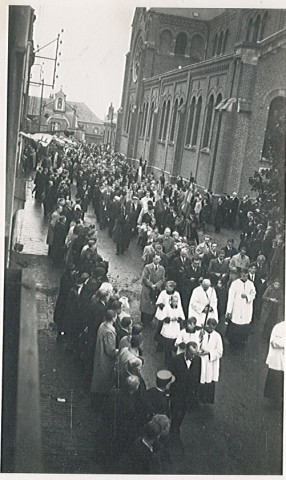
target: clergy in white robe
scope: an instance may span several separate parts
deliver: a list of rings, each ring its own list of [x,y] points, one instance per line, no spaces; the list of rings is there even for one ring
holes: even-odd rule
[[[229,290],[226,314],[226,318],[229,322],[227,327],[226,336],[231,344],[239,344],[244,343],[248,340],[250,321],[251,323],[253,308],[253,304],[256,294],[256,290],[253,282],[248,279],[248,270],[244,269],[241,273],[241,278],[233,281]]]
[[[219,381],[220,359],[223,354],[223,345],[221,335],[217,332],[215,330],[217,326],[217,321],[210,317],[207,321],[207,326],[202,330],[203,334],[201,340],[199,353],[201,356],[201,361],[200,394],[200,399],[201,403],[214,404],[215,388],[215,383]]]
[[[181,329],[178,336],[175,342],[175,347],[177,348],[176,353],[178,355],[185,352],[186,345],[190,342],[195,342],[199,347],[200,343],[200,337],[201,331],[200,327],[196,327],[197,321],[195,317],[191,317],[186,321],[186,325],[185,328]]]
[[[197,326],[201,326],[205,325],[207,318],[213,318],[218,321],[217,302],[217,296],[215,290],[211,285],[210,279],[204,279],[201,286],[195,288],[192,293],[190,300],[188,312],[188,318],[193,317],[197,318]]]
[[[285,351],[286,329],[286,322],[282,321],[274,326],[271,334],[268,353],[266,363],[268,366],[268,370],[264,392],[264,396],[279,404],[283,398],[283,394],[285,362]]]

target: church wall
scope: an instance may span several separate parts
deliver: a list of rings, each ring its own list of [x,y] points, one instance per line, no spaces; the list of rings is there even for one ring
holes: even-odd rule
[[[255,90],[252,107],[251,120],[249,127],[247,148],[246,149],[241,179],[241,185],[245,188],[248,184],[248,178],[257,170],[265,165],[261,160],[264,138],[264,133],[266,128],[270,103],[273,98],[279,95],[286,96],[286,85],[285,81],[286,75],[286,49],[280,48],[274,56],[271,52],[258,60]],[[277,72],[273,77],[273,71]]]

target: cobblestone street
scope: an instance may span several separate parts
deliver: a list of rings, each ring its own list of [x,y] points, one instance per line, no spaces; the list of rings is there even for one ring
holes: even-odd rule
[[[181,437],[184,447],[184,458],[179,456],[171,473],[190,474],[241,474],[246,475],[281,474],[282,424],[280,413],[269,407],[262,394],[267,370],[265,363],[268,345],[261,339],[261,326],[257,325],[244,349],[232,350],[224,340],[225,351],[221,363],[221,377],[216,390],[215,406],[201,406],[198,410],[186,415],[181,431]],[[41,418],[44,468],[46,473],[105,473],[99,463],[96,446],[100,429],[100,418],[90,407],[89,386],[86,382],[80,365],[62,345],[56,343],[56,329],[52,319],[61,272],[52,265],[47,255],[46,235],[47,225],[41,208],[31,196],[32,186],[31,181],[28,185],[24,225],[22,236],[24,247],[22,254],[14,254],[13,264],[31,269],[35,274],[40,367]],[[131,315],[135,322],[139,319],[138,301],[140,296],[142,265],[140,250],[134,240],[125,256],[115,256],[115,245],[106,232],[98,229],[98,251],[110,264],[109,272],[112,283],[130,299]],[[154,386],[156,370],[164,366],[163,355],[156,352],[153,340],[155,325],[144,331],[144,354],[146,360],[143,367],[143,374],[147,387]],[[213,227],[206,230],[223,246],[230,233],[224,229],[219,236],[212,233]],[[93,212],[89,211],[86,220],[94,224]],[[238,233],[232,232],[231,236],[238,240]],[[224,335],[225,325],[219,330]]]

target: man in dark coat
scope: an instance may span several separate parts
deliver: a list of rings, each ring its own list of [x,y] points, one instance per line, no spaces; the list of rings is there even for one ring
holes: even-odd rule
[[[170,400],[169,390],[171,384],[175,379],[170,371],[166,370],[159,370],[156,375],[156,386],[151,388],[147,390],[145,396],[145,400],[147,405],[148,413],[151,419],[154,414],[162,414],[166,415],[171,419]]]
[[[142,324],[146,325],[151,323],[156,310],[156,300],[158,295],[162,289],[165,279],[165,269],[160,264],[160,256],[156,254],[155,255],[151,264],[145,266],[143,271],[142,278],[142,288],[140,302],[141,320]]]
[[[58,220],[58,221],[55,225],[53,242],[51,250],[51,257],[53,261],[56,266],[61,266],[63,263],[65,251],[65,240],[67,235],[66,218],[65,216],[61,215]]]
[[[200,265],[200,260],[194,257],[192,261],[192,264],[190,268],[190,278],[191,294],[195,288],[199,286],[199,279],[203,277],[203,271],[201,266]]]
[[[215,214],[214,222],[215,230],[216,233],[220,233],[221,228],[223,224],[224,209],[223,202],[221,198],[218,199],[217,208]]]
[[[112,236],[112,231],[113,233],[114,225],[116,220],[119,216],[120,215],[121,207],[120,198],[116,196],[115,196],[112,201],[110,201],[108,208],[109,223],[108,224],[108,233],[111,238]]]
[[[88,316],[87,321],[88,326],[87,345],[87,355],[85,369],[88,376],[92,374],[92,372],[97,334],[99,327],[104,320],[105,315],[107,311],[107,304],[110,294],[106,291],[98,291],[98,293],[91,298]]]
[[[136,439],[138,435],[139,429],[143,426],[147,419],[146,413],[141,402],[140,397],[136,394],[139,388],[140,382],[138,377],[134,375],[130,375],[125,379],[125,383],[122,388],[111,390],[110,394],[103,413],[107,436],[109,439],[108,443],[111,448],[112,456],[118,458]]]
[[[62,326],[68,295],[71,289],[74,285],[76,280],[76,272],[74,264],[69,264],[63,274],[61,278],[59,291],[54,311],[54,321],[58,327],[58,340],[62,331]]]
[[[231,260],[230,259],[239,252],[237,250],[234,246],[234,240],[230,238],[230,239],[227,240],[227,245],[221,249],[225,251],[225,259]]]
[[[225,260],[225,252],[224,250],[220,250],[220,251],[217,258],[210,260],[209,266],[207,271],[210,276],[213,285],[216,285],[218,280],[221,279],[226,283],[229,270],[229,265],[227,260]]]
[[[198,405],[198,387],[200,383],[201,369],[201,359],[198,353],[198,346],[196,342],[189,342],[186,346],[185,352],[174,357],[171,362],[170,369],[176,380],[171,386],[170,392],[171,396],[171,429],[173,433],[178,434],[186,412],[194,408]]]
[[[182,248],[178,257],[173,260],[172,270],[173,274],[172,279],[177,283],[177,287],[179,292],[181,296],[182,306],[187,319],[188,313],[188,308],[190,297],[192,290],[192,285],[190,280],[191,270],[192,265],[190,260],[187,256],[187,248]]]

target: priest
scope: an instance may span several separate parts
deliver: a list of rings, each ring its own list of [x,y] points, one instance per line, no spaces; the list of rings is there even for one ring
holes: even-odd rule
[[[218,322],[217,301],[217,296],[215,290],[211,285],[210,279],[204,279],[201,285],[195,288],[191,296],[189,305],[188,314],[188,318],[195,317],[197,320],[197,326],[202,326],[206,325],[207,320],[209,317],[213,318]]]
[[[242,269],[239,279],[234,280],[231,285],[229,290],[226,314],[226,320],[228,321],[228,325],[226,333],[226,337],[231,345],[245,344],[248,339],[253,310],[253,304],[256,294],[254,283],[248,278],[248,269]]]

